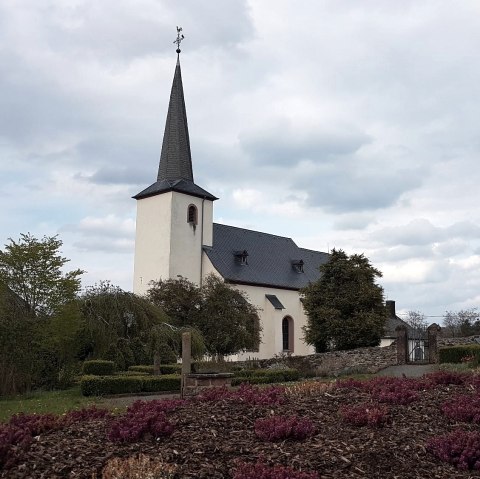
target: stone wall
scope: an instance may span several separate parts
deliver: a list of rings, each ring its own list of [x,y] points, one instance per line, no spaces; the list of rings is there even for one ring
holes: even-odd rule
[[[450,346],[468,344],[480,344],[480,335],[473,335],[475,336],[463,337],[458,337],[446,338],[438,337],[438,343],[439,347],[443,347]]]
[[[360,373],[374,373],[389,366],[397,364],[397,353],[395,344],[387,347],[373,347],[361,348],[345,351],[335,351],[304,356],[279,356],[274,358],[255,361],[255,365],[264,368],[272,368],[285,366],[297,369],[302,373],[314,374],[318,376],[333,376],[345,374]],[[238,363],[249,368],[249,361]]]

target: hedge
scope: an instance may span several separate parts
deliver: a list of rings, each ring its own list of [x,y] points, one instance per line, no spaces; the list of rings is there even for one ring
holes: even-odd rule
[[[146,376],[100,376],[86,375],[81,378],[80,385],[81,391],[84,396],[96,396],[117,394],[148,392],[175,391],[180,389],[180,375]]]
[[[480,361],[480,345],[474,344],[470,345],[460,345],[448,347],[440,348],[439,351],[439,363],[461,363],[463,358],[474,356],[474,362],[478,364]]]
[[[243,382],[248,382],[252,384],[270,383],[281,382],[294,381],[299,379],[300,375],[299,371],[295,369],[257,369],[253,370],[245,370],[236,372],[231,385],[237,385]]]
[[[182,366],[181,364],[160,364],[160,370],[161,374],[180,374]],[[129,371],[139,372],[141,373],[153,375],[154,371],[154,366],[150,365],[136,365],[128,367]]]
[[[113,375],[115,371],[115,365],[113,361],[103,360],[90,360],[84,362],[83,367],[83,374],[88,375],[95,375],[100,376]]]

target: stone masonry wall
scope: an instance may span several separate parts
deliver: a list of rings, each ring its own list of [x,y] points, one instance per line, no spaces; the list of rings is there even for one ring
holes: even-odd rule
[[[443,347],[450,346],[468,344],[480,344],[480,335],[473,335],[475,336],[463,337],[446,338],[438,337],[438,343],[439,347]]]
[[[361,348],[345,351],[335,351],[315,354],[307,356],[279,356],[274,358],[255,361],[261,368],[272,368],[284,366],[298,369],[302,372],[309,371],[319,376],[336,375],[356,373],[374,373],[389,366],[397,364],[397,354],[395,344],[387,347],[373,347]],[[248,360],[239,364],[249,367]]]

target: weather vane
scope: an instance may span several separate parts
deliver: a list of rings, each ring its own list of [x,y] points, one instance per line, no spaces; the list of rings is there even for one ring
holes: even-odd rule
[[[172,43],[176,43],[177,45],[177,51],[176,49],[177,54],[180,54],[181,50],[180,49],[180,45],[183,39],[184,39],[184,35],[180,33],[182,31],[182,27],[178,27],[177,25],[177,37],[175,41]]]

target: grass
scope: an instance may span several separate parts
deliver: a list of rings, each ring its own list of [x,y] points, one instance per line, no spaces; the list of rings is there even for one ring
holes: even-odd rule
[[[6,398],[0,398],[0,422],[5,422],[14,414],[22,412],[29,414],[35,413],[40,414],[50,413],[61,414],[73,409],[77,409],[95,404],[99,404],[102,400],[89,397],[89,398],[82,396],[79,387],[66,390],[48,391],[37,391],[27,394]]]

